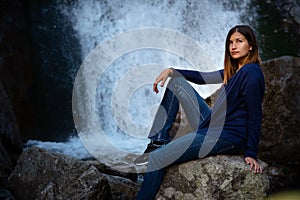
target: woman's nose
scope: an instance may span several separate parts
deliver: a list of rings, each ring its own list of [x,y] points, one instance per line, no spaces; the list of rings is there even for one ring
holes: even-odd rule
[[[236,44],[234,43],[233,42],[231,48],[234,49],[236,49]]]

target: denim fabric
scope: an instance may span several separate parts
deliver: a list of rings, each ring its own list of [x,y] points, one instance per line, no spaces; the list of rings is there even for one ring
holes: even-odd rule
[[[238,154],[240,149],[230,142],[226,141],[200,133],[194,132],[188,134],[170,142],[169,132],[169,131],[176,116],[180,102],[184,110],[193,129],[196,131],[200,123],[210,115],[210,109],[204,101],[188,82],[184,78],[176,77],[171,79],[168,85],[159,109],[149,136],[150,139],[166,142],[170,143],[157,150],[150,153],[148,165],[141,188],[137,197],[138,200],[149,200],[154,199],[161,185],[165,171],[165,167],[176,164],[208,156],[220,154]]]
[[[149,162],[147,168],[141,188],[137,197],[138,200],[149,200],[154,199],[158,191],[163,180],[163,177],[165,173],[165,167],[176,164],[182,163],[187,161],[194,160],[199,158],[199,153],[201,146],[211,143],[214,147],[212,149],[205,157],[208,156],[223,154],[235,154],[239,152],[239,148],[230,142],[226,141],[220,139],[216,141],[213,139],[210,141],[206,139],[207,143],[203,143],[205,139],[205,135],[197,133],[190,133],[171,142],[165,146],[149,154]]]
[[[149,139],[166,143],[170,142],[172,138],[170,138],[169,132],[176,117],[179,107],[179,101],[187,116],[188,120],[192,128],[192,129],[196,131],[199,125],[204,119],[210,115],[211,111],[207,104],[203,99],[191,85],[182,77],[173,77],[169,82],[164,95],[161,103],[156,114],[152,127],[149,134]]]

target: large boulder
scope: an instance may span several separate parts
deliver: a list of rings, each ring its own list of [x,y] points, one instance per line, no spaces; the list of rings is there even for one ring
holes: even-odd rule
[[[262,67],[265,77],[266,87],[266,91],[263,104],[263,114],[262,133],[260,145],[260,153],[262,160],[284,164],[290,163],[291,164],[299,164],[300,157],[300,153],[298,149],[300,145],[300,98],[300,82],[299,84],[300,76],[300,58],[297,58],[289,56],[285,56],[267,61],[263,63]]]
[[[300,58],[288,56],[281,57],[266,61],[263,63],[262,68],[265,76],[266,84],[266,91],[263,103],[263,115],[262,132],[259,151],[259,157],[270,165],[269,172],[271,183],[270,193],[280,190],[287,189],[299,189],[300,173],[299,174],[300,162],[300,154],[299,150],[300,142],[300,89],[299,91],[300,85]]]
[[[82,161],[63,155],[55,153],[36,147],[31,147],[22,153],[13,172],[9,178],[9,185],[12,192],[16,199],[24,200],[39,199],[55,200],[58,199],[101,199],[106,200],[111,198],[110,188],[107,179],[94,166]]]
[[[197,199],[214,200],[223,199],[258,200],[266,197],[269,186],[269,182],[267,173],[267,165],[265,162],[259,161],[263,168],[263,174],[255,174],[249,170],[249,166],[246,165],[242,157],[243,156],[236,156],[220,155],[218,156],[214,156],[192,161],[167,168],[163,182],[159,192],[156,197],[156,199],[163,200],[173,199],[190,200]]]

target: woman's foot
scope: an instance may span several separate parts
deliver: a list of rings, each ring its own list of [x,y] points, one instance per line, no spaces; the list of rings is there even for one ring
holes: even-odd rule
[[[156,141],[151,141],[147,146],[147,147],[143,154],[135,159],[134,162],[137,165],[146,165],[148,163],[148,159],[149,153],[159,148],[164,145],[166,144],[164,142]]]

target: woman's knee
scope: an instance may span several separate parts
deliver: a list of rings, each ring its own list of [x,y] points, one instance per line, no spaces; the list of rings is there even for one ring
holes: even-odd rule
[[[150,153],[148,159],[148,169],[146,170],[151,171],[155,171],[159,169],[160,169],[161,162],[159,158],[161,156],[155,151],[154,151]]]
[[[168,83],[167,88],[171,89],[174,93],[175,92],[180,88],[182,88],[177,86],[182,86],[186,84],[187,84],[187,80],[183,77],[172,77]]]

